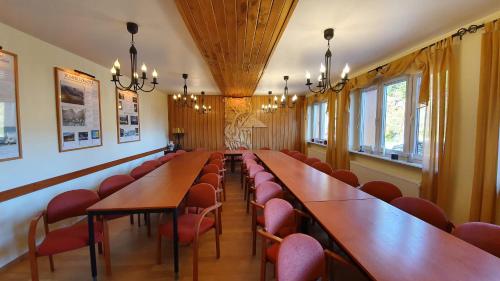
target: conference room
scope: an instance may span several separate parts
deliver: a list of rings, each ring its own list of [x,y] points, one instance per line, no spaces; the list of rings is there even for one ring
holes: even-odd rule
[[[122,0],[3,0],[0,8],[0,281],[86,280],[301,281],[373,280],[382,281],[500,281],[500,0],[378,0],[152,0],[144,1]]]

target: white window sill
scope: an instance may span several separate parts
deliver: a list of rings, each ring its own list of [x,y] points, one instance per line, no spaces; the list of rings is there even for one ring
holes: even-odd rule
[[[311,144],[323,147],[327,147],[327,144],[318,143],[309,141],[306,142],[309,144]]]
[[[404,160],[394,160],[389,157],[386,156],[369,153],[350,150],[348,151],[351,153],[366,156],[375,158],[383,160],[397,164],[408,166],[421,169],[422,168],[422,164],[421,163],[411,162]]]

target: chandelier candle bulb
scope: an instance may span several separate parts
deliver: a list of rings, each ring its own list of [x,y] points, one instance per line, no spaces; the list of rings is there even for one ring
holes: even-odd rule
[[[309,84],[310,84],[310,80],[311,76],[310,72],[306,70],[306,85]]]
[[[325,65],[322,63],[321,62],[320,69],[320,73],[323,74],[325,73],[326,69]]]

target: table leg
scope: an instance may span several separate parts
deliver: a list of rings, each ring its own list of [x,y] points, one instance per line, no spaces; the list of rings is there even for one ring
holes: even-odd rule
[[[91,266],[92,280],[96,281],[97,279],[96,258],[95,247],[94,226],[94,215],[90,214],[88,214],[88,221],[89,241],[90,260]]]
[[[235,155],[231,155],[231,172],[234,173],[235,169]]]
[[[179,253],[178,224],[178,219],[177,208],[173,209],[173,235],[174,263],[174,268],[175,278],[178,279],[179,275]]]

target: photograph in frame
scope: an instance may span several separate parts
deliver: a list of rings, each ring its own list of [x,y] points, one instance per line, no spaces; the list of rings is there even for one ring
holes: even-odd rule
[[[140,141],[140,129],[139,106],[139,99],[138,94],[132,91],[124,91],[117,89],[116,94],[117,125],[118,143],[123,143],[136,141]]]

